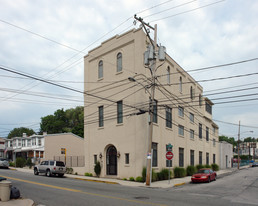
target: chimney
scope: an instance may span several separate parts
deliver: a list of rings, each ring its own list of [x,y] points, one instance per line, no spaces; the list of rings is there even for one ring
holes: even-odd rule
[[[21,136],[26,138],[27,136],[27,134],[26,133],[22,133],[24,134]]]
[[[46,136],[47,134],[47,132],[43,132],[43,136]]]

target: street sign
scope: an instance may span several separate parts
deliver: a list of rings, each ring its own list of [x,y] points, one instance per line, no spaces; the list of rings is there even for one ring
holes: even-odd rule
[[[166,154],[166,158],[167,160],[171,160],[173,157],[173,153],[170,151],[169,150]]]
[[[170,144],[166,145],[166,151],[172,151],[173,146],[169,143]]]

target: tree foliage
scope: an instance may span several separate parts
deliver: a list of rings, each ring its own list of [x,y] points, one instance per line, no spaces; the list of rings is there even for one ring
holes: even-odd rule
[[[238,145],[237,144],[237,141],[235,141],[234,137],[220,136],[219,137],[219,141],[225,141],[233,145],[234,146]]]
[[[35,131],[31,129],[23,127],[19,127],[21,128],[15,128],[9,132],[8,137],[8,139],[15,137],[22,137],[23,133],[25,133],[29,136],[35,134]]]
[[[65,112],[63,108],[61,109],[56,110],[53,115],[48,115],[44,117],[41,118],[40,129],[40,133],[46,132],[49,134],[60,133],[71,132],[79,136],[84,137],[84,108],[78,106],[78,107],[65,110]]]

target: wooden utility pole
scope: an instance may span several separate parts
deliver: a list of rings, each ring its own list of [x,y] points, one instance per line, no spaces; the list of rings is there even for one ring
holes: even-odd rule
[[[239,170],[240,156],[240,147],[239,149],[240,145],[240,122],[239,120],[239,124],[238,135],[238,167],[237,167]]]

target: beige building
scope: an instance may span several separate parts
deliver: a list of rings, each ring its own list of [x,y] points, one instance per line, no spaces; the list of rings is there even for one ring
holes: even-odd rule
[[[84,162],[85,164],[84,155],[84,139],[72,133],[62,133],[60,134],[49,134],[45,136],[45,159],[50,160],[60,160],[65,162],[67,167],[72,167],[74,171],[78,173],[79,174],[84,174]]]
[[[107,177],[124,178],[141,176],[142,170],[146,165],[149,121],[149,90],[151,86],[150,71],[144,64],[144,53],[149,43],[148,39],[142,29],[133,29],[121,35],[116,36],[103,42],[100,46],[90,51],[85,57],[84,77],[85,81],[85,136],[84,140],[85,148],[85,166],[86,172],[94,173],[94,166],[96,161],[100,161],[102,166],[101,177]],[[158,171],[171,165],[183,167],[190,165],[219,163],[218,127],[212,120],[212,103],[209,99],[202,96],[203,88],[167,54],[165,61],[157,61],[157,65],[155,92],[156,105],[154,109],[154,121],[152,145],[153,152],[152,156],[153,160],[152,165],[153,169]],[[173,145],[173,152],[174,156],[172,162],[165,159],[166,147],[169,143]],[[135,82],[128,81],[128,77],[133,77]]]

